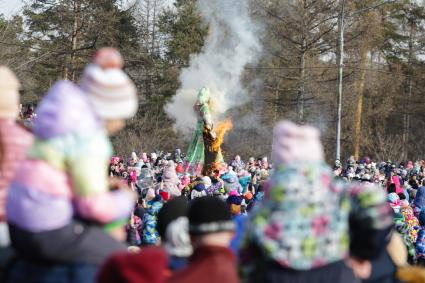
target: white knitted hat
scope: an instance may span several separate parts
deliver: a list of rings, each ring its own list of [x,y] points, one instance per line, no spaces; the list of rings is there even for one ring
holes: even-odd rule
[[[127,119],[132,117],[136,114],[138,106],[136,87],[129,77],[122,71],[123,61],[121,55],[116,49],[110,48],[102,48],[95,55],[92,63],[85,68],[80,84],[82,89],[86,91],[93,106],[95,111],[101,119],[107,120],[120,119]]]
[[[3,118],[16,119],[18,115],[19,111],[19,91],[20,85],[18,80],[15,75],[8,67],[4,66],[0,66],[0,117]]]

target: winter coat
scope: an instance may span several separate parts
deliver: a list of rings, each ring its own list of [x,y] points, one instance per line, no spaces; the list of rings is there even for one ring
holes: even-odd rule
[[[164,283],[167,275],[167,254],[163,249],[156,247],[148,247],[135,254],[121,253],[123,254],[116,254],[106,261],[97,276],[97,282],[100,283]]]
[[[200,283],[198,282],[207,283],[236,283],[240,282],[238,275],[236,263],[236,258],[229,248],[213,246],[203,246],[195,250],[193,255],[191,256],[189,264],[186,268],[173,275],[166,283]]]
[[[163,205],[162,198],[158,195],[152,200],[147,202],[147,206],[144,213],[142,221],[143,224],[142,241],[143,244],[152,245],[156,244],[160,237],[157,228],[157,217],[159,212]]]
[[[235,255],[238,256],[242,241],[244,236],[246,220],[247,220],[247,216],[242,214],[240,214],[233,217],[233,221],[235,224],[236,229],[235,230],[235,234],[230,244],[230,247]]]
[[[348,219],[353,207],[361,207],[370,203],[380,203],[388,209],[385,202],[385,194],[372,186],[363,186],[359,184],[348,185],[341,183],[334,183],[332,179],[332,171],[326,164],[317,162],[295,162],[290,165],[277,167],[270,180],[270,188],[265,191],[265,199],[252,211],[247,227],[247,233],[246,250],[243,262],[246,266],[255,265],[260,261],[266,261],[275,263],[283,268],[304,271],[320,268],[344,260],[349,252],[349,234]],[[261,257],[249,255],[250,250],[260,249]],[[378,212],[373,212],[379,215],[383,210],[379,208]],[[368,198],[368,202],[361,201]]]
[[[421,227],[421,228],[418,233],[416,243],[416,255],[418,260],[425,260],[425,227]]]
[[[415,211],[418,215],[423,207],[424,209],[425,207],[425,186],[420,186],[422,187],[419,187],[416,193],[416,196],[413,202],[415,209]]]
[[[6,221],[5,208],[5,202],[8,188],[12,180],[16,170],[20,164],[20,163],[25,157],[25,153],[27,149],[33,142],[33,138],[31,134],[18,125],[14,121],[7,119],[0,119],[0,138],[3,148],[0,181],[0,223]]]

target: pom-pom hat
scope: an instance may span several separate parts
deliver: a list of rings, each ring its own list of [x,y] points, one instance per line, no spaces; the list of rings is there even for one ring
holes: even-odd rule
[[[115,48],[101,48],[95,55],[92,63],[85,68],[80,84],[82,89],[88,93],[91,102],[97,115],[102,119],[106,120],[123,119],[127,119],[133,117],[137,111],[138,105],[136,87],[129,77],[122,71],[123,61],[120,53]]]

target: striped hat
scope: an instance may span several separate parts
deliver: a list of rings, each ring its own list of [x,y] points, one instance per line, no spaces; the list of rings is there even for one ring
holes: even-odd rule
[[[136,113],[138,106],[136,87],[129,77],[122,71],[123,61],[121,54],[115,48],[101,48],[95,55],[92,63],[85,68],[80,84],[82,89],[86,91],[97,115],[102,119],[106,120],[121,119],[127,119],[133,117]]]
[[[8,67],[4,66],[0,66],[0,118],[5,118],[16,119],[18,115],[19,109],[19,91],[20,85],[18,80],[15,75]]]

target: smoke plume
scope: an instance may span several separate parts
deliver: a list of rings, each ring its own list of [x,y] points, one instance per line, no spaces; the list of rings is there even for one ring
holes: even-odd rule
[[[193,108],[199,90],[204,86],[209,87],[213,102],[212,118],[215,123],[222,119],[227,110],[247,102],[249,98],[246,91],[241,84],[241,78],[245,65],[254,63],[260,54],[261,48],[257,35],[258,28],[251,19],[249,11],[249,0],[198,0],[198,8],[204,21],[209,25],[209,31],[202,52],[191,57],[190,66],[182,70],[180,77],[181,86],[170,103],[165,106],[165,110],[169,117],[175,120],[174,129],[181,134],[189,134],[195,126],[197,118]]]

